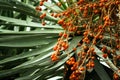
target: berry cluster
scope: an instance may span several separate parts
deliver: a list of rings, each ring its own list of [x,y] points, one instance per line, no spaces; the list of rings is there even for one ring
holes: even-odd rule
[[[82,79],[81,76],[85,74],[85,70],[89,70],[88,71],[94,68],[95,64],[94,65],[94,60],[96,57],[95,47],[93,46],[97,46],[103,53],[103,59],[111,58],[113,60],[113,64],[117,67],[118,67],[117,62],[120,58],[118,53],[116,53],[120,51],[120,25],[119,27],[120,21],[119,23],[120,19],[119,16],[118,16],[120,8],[120,1],[118,0],[77,0],[77,1],[72,3],[67,9],[62,12],[56,13],[58,12],[50,12],[51,16],[56,18],[60,18],[57,23],[64,29],[64,32],[60,33],[59,32],[59,36],[57,44],[53,47],[54,52],[51,56],[52,61],[54,61],[58,60],[60,55],[60,51],[67,51],[70,45],[69,43],[69,39],[70,37],[79,36],[83,36],[82,42],[81,40],[76,47],[74,47],[72,51],[75,52],[75,55],[77,55],[77,57],[72,57],[65,63],[72,67],[71,68],[72,72],[70,76],[70,80],[78,80]],[[36,6],[36,10],[42,11],[41,7],[47,0],[43,0],[41,1],[40,2],[40,6],[37,7]],[[47,13],[43,13],[40,17],[41,19],[45,18],[46,14]],[[63,5],[60,3],[55,4],[59,7],[60,7]],[[114,79],[118,78],[118,76],[115,72],[114,77]],[[76,53],[77,48],[81,48],[79,52]],[[46,23],[42,24],[45,25],[45,24]]]

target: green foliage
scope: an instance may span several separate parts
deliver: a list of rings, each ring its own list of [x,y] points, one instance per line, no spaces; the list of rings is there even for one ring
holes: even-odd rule
[[[63,0],[57,0],[63,5],[59,7],[56,4],[56,0],[50,0],[53,2],[47,2],[44,4],[45,8],[43,11],[39,12],[35,10],[35,7],[39,4],[39,0],[0,0],[0,80],[14,80],[12,79],[19,80],[46,80],[56,76],[63,76],[64,74],[63,64],[72,56],[75,54],[72,51],[73,48],[78,46],[76,45],[82,40],[83,36],[76,37],[71,37],[70,42],[69,40],[70,46],[67,52],[63,52],[61,56],[60,57],[59,61],[54,61],[56,62],[51,61],[50,57],[53,51],[52,49],[56,43],[58,38],[58,34],[64,30],[57,24],[58,18],[51,17],[47,10],[48,8],[52,13],[52,11],[57,12],[61,12],[67,8],[69,6],[77,0],[67,0],[67,3],[64,3]],[[104,67],[100,67],[101,65],[100,62],[96,61],[96,66],[100,66],[98,67],[95,67],[95,71],[98,75],[100,78],[100,80],[110,80],[110,77],[104,69]],[[45,26],[41,25],[42,21],[39,17],[39,16],[46,11],[47,16],[45,18],[46,24]],[[101,52],[97,49],[98,54],[97,55],[101,57]],[[97,16],[93,21],[97,20],[98,18]],[[68,57],[66,53],[71,53]],[[102,73],[99,72],[100,68]],[[95,45],[96,49],[98,48]],[[50,7],[54,5],[54,7]]]

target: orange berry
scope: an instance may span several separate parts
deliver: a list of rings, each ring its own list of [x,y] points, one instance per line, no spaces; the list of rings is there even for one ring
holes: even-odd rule
[[[111,50],[107,50],[107,53],[110,54],[111,52]]]
[[[58,48],[58,46],[55,46],[53,49],[55,52]]]
[[[69,60],[67,60],[66,63],[67,64],[69,65],[69,63],[70,65]]]
[[[45,26],[47,24],[44,22],[42,22],[42,25]]]
[[[79,69],[80,71],[84,71],[86,69],[84,67],[80,67]]]
[[[82,55],[80,54],[82,53],[78,52],[78,56]]]
[[[101,29],[104,27],[101,25],[99,25],[98,28]]]
[[[65,33],[63,35],[65,39],[67,36],[67,34]]]
[[[95,50],[92,46],[90,49],[91,53],[92,52]]]
[[[99,35],[99,39],[103,39],[103,35]]]
[[[77,27],[73,27],[73,31],[76,31],[77,29]]]
[[[89,35],[88,34],[88,32],[86,31],[82,34],[85,36]]]
[[[77,31],[77,34],[80,34],[81,32],[82,31]]]
[[[61,46],[64,47],[66,44],[66,42],[62,42]]]
[[[85,1],[83,0],[79,0],[79,2],[83,3]]]
[[[58,60],[58,57],[55,53],[51,55],[51,60],[54,61]]]
[[[108,26],[109,24],[108,20],[107,22],[106,20],[104,23],[104,26]]]
[[[102,7],[105,5],[103,3],[99,3],[99,6]]]
[[[86,54],[86,52],[82,52],[82,56],[85,56]]]
[[[99,13],[99,10],[94,10],[94,12],[95,14]]]
[[[61,3],[59,2],[56,4],[59,6],[61,6]]]
[[[114,79],[115,80],[119,80],[119,78],[118,74],[114,73],[113,77]]]
[[[94,34],[92,33],[88,34],[91,36],[89,37],[94,37]]]
[[[120,56],[118,54],[117,59],[120,60]]]
[[[94,28],[94,32],[97,32],[98,30],[98,28]]]
[[[75,61],[75,59],[76,58],[72,57],[68,60]]]
[[[75,68],[73,67],[71,67],[71,70],[75,70]]]
[[[98,6],[95,2],[93,5],[94,8]]]
[[[88,63],[87,62],[86,67],[90,67],[90,63]]]
[[[43,4],[43,2],[41,0],[39,4],[41,7]]]
[[[103,54],[103,57],[106,58],[108,57],[108,54]]]
[[[75,73],[78,74],[80,73],[79,70],[76,70]]]
[[[85,50],[89,49],[88,48],[88,46],[84,45],[83,48]]]
[[[64,50],[66,50],[69,46],[67,43],[64,47]]]
[[[116,33],[116,34],[113,35],[116,37],[116,38],[120,36]]]
[[[93,67],[96,65],[93,63],[91,63],[90,66]]]
[[[63,34],[63,32],[60,32],[59,34],[60,38]]]
[[[83,7],[78,8],[82,11],[84,10]]]
[[[90,40],[87,40],[86,43],[89,44],[90,42]]]
[[[61,14],[57,14],[57,17],[61,17]]]
[[[76,51],[77,49],[78,48],[73,48],[73,51]]]
[[[51,16],[54,16],[54,13],[51,13]]]
[[[46,15],[46,13],[43,13],[44,18]]]
[[[71,63],[72,65],[76,63],[74,62],[73,60]]]
[[[42,20],[44,18],[41,14],[40,17]]]
[[[86,12],[85,14],[84,12],[83,17],[86,18],[87,16]]]
[[[35,9],[39,11],[41,11],[43,9],[39,6],[38,5]]]
[[[93,40],[93,44],[96,45],[97,44],[96,40]]]
[[[58,21],[59,22],[57,23],[62,25],[64,21],[65,20],[61,19]]]
[[[58,16],[58,14],[54,14],[54,17],[57,18]]]
[[[81,43],[78,43],[77,45],[78,47],[81,46]]]
[[[81,25],[85,28],[87,27],[87,24],[85,24]]]
[[[118,49],[120,49],[120,45],[119,44],[115,47]]]
[[[108,21],[110,20],[109,16],[105,16],[104,18],[103,16],[103,20]]]
[[[116,1],[115,3],[116,5],[120,4],[120,1]]]
[[[72,74],[72,78],[75,78],[77,76],[73,75]]]
[[[43,19],[46,15],[46,13],[42,13],[44,14],[40,15],[40,18]]]
[[[96,52],[92,52],[92,55],[96,55]]]
[[[106,46],[103,46],[101,50],[103,52],[107,50]]]
[[[90,58],[93,60],[95,60],[95,57],[93,56]]]

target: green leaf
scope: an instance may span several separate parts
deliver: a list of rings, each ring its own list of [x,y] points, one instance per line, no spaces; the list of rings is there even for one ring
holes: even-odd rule
[[[67,8],[67,7],[66,3],[62,0],[58,0],[62,5],[65,11]]]
[[[50,37],[52,38],[42,37],[41,37],[38,35],[24,35],[19,37],[19,34],[18,36],[12,37],[4,37],[0,38],[0,46],[9,47],[30,47],[37,46],[45,44],[48,44],[53,41],[57,39],[55,38]]]
[[[41,47],[42,48],[35,49],[31,51],[25,52],[18,55],[6,58],[2,60],[0,60],[0,64],[1,64],[12,61],[25,58],[28,57],[29,57],[33,56],[38,55],[53,48],[53,47],[56,43],[57,42],[54,42],[50,43],[48,46],[48,44]]]
[[[44,35],[42,34],[50,36],[51,35],[52,36],[53,34],[53,36],[57,35],[58,37],[58,33],[63,32],[63,30],[59,30],[53,29],[54,30],[50,29],[44,29],[46,30],[41,30],[27,31],[20,31],[22,32],[10,31],[11,32],[7,31],[9,32],[5,31],[4,33],[4,31],[0,33],[0,35],[4,35],[2,34],[7,35],[11,35],[9,34],[14,35],[15,34],[19,34],[24,35],[22,34],[26,35],[24,34],[30,34],[28,35],[33,34],[40,34]]]
[[[62,12],[63,10],[58,7],[58,6],[55,5],[57,4],[53,4],[49,2],[45,2],[44,4],[48,9],[58,13]]]
[[[59,29],[63,29],[58,25],[47,25],[47,23],[44,27],[42,24],[34,22],[28,22],[24,20],[21,20],[7,17],[1,16],[0,15],[0,20],[6,21],[10,23],[5,23],[1,25],[14,25],[19,26],[32,27],[45,28],[51,28],[54,29],[52,28]]]
[[[70,56],[69,55],[68,57],[65,53],[64,56],[65,58],[61,60],[57,63],[52,66],[53,67],[47,68],[44,70],[40,71],[35,74],[31,76],[27,76],[20,78],[22,79],[16,79],[19,80],[27,80],[32,79],[33,80],[38,78],[42,79],[43,77],[41,76],[45,76],[44,77],[48,75],[53,73],[53,72],[57,70],[55,69],[59,69],[62,65],[63,64],[64,64],[67,59],[70,59],[68,58],[74,54],[75,53],[71,53]],[[66,58],[65,56],[65,54],[67,56]]]
[[[35,67],[25,69],[20,68],[22,69],[14,69],[4,70],[0,71],[0,79],[7,76],[14,75],[14,74],[22,72],[24,70],[24,71],[32,69],[35,69],[39,67],[37,66],[33,66]]]
[[[52,2],[52,3],[56,4],[56,7],[58,2],[55,0],[51,0]],[[65,10],[62,4],[60,5],[62,6],[58,6],[60,9]],[[59,2],[61,3],[60,0]]]
[[[20,1],[14,0],[10,0],[10,2],[8,1],[0,1],[0,8],[5,9],[7,9],[20,12],[31,16],[39,18],[39,16],[43,13],[45,12],[43,11],[39,12],[35,10],[35,7],[31,5],[19,2]],[[47,13],[45,19],[47,20],[56,22],[58,19],[54,18],[55,17],[49,16],[51,15]],[[13,5],[14,5],[14,6],[13,7]]]
[[[62,79],[64,75],[63,71],[64,73],[64,69],[59,69],[61,70],[56,70],[56,71],[52,73],[54,74],[51,74],[45,77],[44,80],[45,80],[56,77],[57,76],[61,77],[62,78],[58,78],[61,80],[62,80]],[[40,79],[39,77],[38,79]],[[62,74],[62,75],[61,76],[61,74]]]
[[[73,48],[76,48],[78,44],[82,39],[82,36],[76,36],[74,37],[73,37],[72,41],[71,41],[69,46],[67,50],[66,49],[66,53],[69,53],[73,51]]]
[[[94,45],[95,51],[98,56],[103,58],[102,54],[104,53],[100,50],[95,46]]]
[[[107,73],[104,69],[103,67],[97,59],[95,59],[95,68],[94,68],[97,73],[101,79],[102,80],[111,80],[111,79]]]
[[[51,61],[50,56],[52,52],[53,51],[49,50],[40,54],[36,57],[35,57],[32,59],[23,63],[23,64],[17,66],[14,68],[26,67],[30,66],[37,65],[39,64],[40,66],[40,62],[41,64],[43,60],[45,62],[47,60]]]
[[[1,70],[0,73],[0,78],[8,76],[13,75],[17,73],[20,73],[24,71],[29,70],[32,68],[33,69],[43,69],[47,66],[49,66],[53,65],[50,60],[47,60],[45,61],[40,64],[35,63],[38,65],[31,66],[27,67],[29,66],[23,67],[19,67],[6,70]]]

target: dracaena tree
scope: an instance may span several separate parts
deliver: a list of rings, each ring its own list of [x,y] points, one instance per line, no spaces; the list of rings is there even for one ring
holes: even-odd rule
[[[57,76],[61,76],[60,80],[119,80],[120,72],[119,68],[120,66],[119,60],[120,62],[120,19],[120,1],[118,0],[39,0],[0,0],[0,21],[1,19],[0,26],[0,49],[1,53],[0,60],[0,79],[5,80],[46,80]]]

